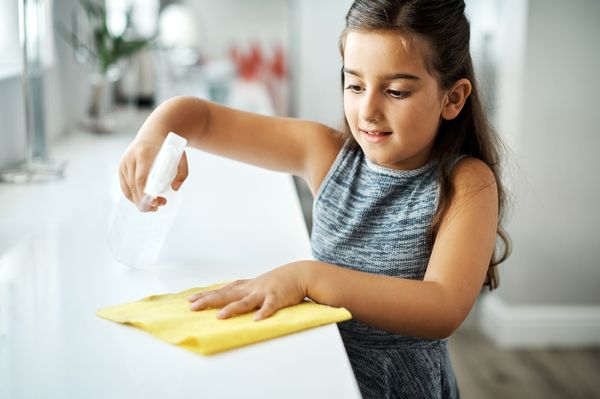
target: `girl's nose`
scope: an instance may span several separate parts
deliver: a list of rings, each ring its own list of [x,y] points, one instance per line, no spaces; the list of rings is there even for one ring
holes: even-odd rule
[[[382,115],[378,97],[376,92],[367,93],[366,91],[361,101],[359,112],[359,117],[363,120],[369,122],[375,122],[379,121],[382,117]]]

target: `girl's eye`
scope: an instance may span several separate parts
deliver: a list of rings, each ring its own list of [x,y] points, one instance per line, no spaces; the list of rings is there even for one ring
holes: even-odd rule
[[[388,91],[389,95],[393,98],[399,99],[403,99],[409,96],[410,94],[411,93],[407,91],[389,90]]]
[[[363,90],[362,89],[360,86],[356,85],[349,85],[345,88],[349,90],[350,90],[355,93],[359,93]]]

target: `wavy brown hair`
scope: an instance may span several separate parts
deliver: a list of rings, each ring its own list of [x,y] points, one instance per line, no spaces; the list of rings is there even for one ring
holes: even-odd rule
[[[345,38],[349,31],[393,31],[405,37],[415,37],[425,40],[429,45],[431,50],[425,61],[428,71],[436,77],[441,88],[447,90],[459,79],[466,78],[471,82],[472,90],[458,116],[451,120],[442,120],[432,150],[432,158],[436,160],[437,166],[439,190],[439,202],[428,232],[430,242],[434,241],[442,221],[448,210],[454,193],[452,182],[452,173],[457,157],[465,155],[479,159],[487,164],[495,176],[498,194],[499,218],[497,234],[499,239],[489,265],[484,285],[494,290],[498,285],[498,276],[496,266],[504,261],[510,253],[511,243],[508,234],[503,230],[502,225],[507,205],[506,194],[500,176],[500,157],[502,143],[489,122],[482,104],[477,87],[469,46],[470,34],[470,24],[464,13],[465,5],[464,0],[355,0],[346,15],[346,26],[340,38],[340,49],[343,59]],[[346,118],[340,133],[356,145]],[[344,85],[344,74],[342,68],[342,88]]]

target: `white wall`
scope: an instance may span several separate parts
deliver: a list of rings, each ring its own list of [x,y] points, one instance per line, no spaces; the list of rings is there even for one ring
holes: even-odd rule
[[[345,25],[345,16],[352,2],[348,0],[302,0],[290,2],[292,10],[291,17],[294,22],[291,45],[293,50],[293,78],[292,91],[295,116],[318,121],[336,128],[340,127],[343,119],[342,91],[340,77],[340,71],[342,63],[338,48],[338,39]]]
[[[509,303],[600,304],[600,272],[598,257],[600,214],[597,207],[600,202],[600,135],[597,127],[600,60],[600,2],[593,0],[579,0],[566,3],[555,1],[529,0],[525,63],[523,71],[520,128],[514,146],[515,160],[518,164],[521,181],[517,182],[516,206],[510,227],[515,243],[513,256],[504,268],[505,286],[500,294]]]
[[[597,123],[600,61],[600,2],[593,0],[579,0],[567,2],[540,0],[506,0],[518,7],[505,7],[504,12],[512,13],[512,22],[504,25],[502,53],[503,58],[499,86],[499,107],[498,130],[505,133],[513,153],[509,155],[509,181],[513,197],[513,213],[507,228],[514,242],[514,253],[501,268],[501,286],[497,294],[490,298],[492,306],[483,306],[485,327],[497,340],[508,345],[531,344],[600,344],[600,270],[598,257],[600,214],[598,207],[600,200],[600,136]]]
[[[285,42],[287,38],[287,0],[254,0],[250,1],[230,0],[187,0],[186,4],[193,10],[195,20],[199,22],[197,27],[200,35],[200,43],[201,49],[208,57],[215,58],[227,56],[231,45],[237,43],[244,43],[249,44],[256,40],[266,48]]]

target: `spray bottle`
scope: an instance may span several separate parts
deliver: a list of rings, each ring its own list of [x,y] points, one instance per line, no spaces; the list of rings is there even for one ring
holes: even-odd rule
[[[173,224],[182,198],[181,190],[176,192],[171,189],[171,185],[177,173],[179,163],[187,142],[184,138],[170,131],[164,141],[151,167],[144,190],[144,195],[141,200],[138,208],[124,197],[120,199],[115,218],[109,236],[109,246],[115,259],[124,264],[131,267],[142,267],[154,264]],[[153,200],[159,196],[166,198],[168,203],[155,212],[147,212]]]

